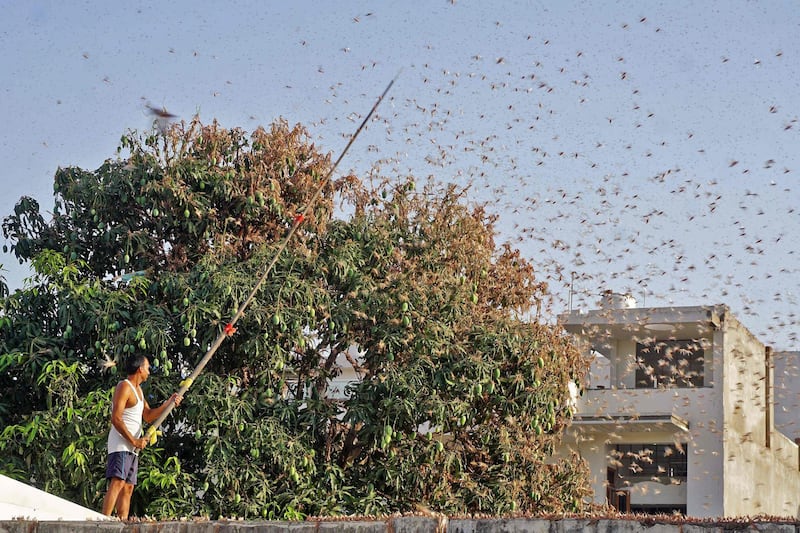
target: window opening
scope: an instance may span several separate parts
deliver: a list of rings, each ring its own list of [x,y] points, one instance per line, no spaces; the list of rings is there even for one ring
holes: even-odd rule
[[[636,388],[681,388],[702,387],[704,383],[704,348],[698,340],[658,340],[651,343],[636,343]]]

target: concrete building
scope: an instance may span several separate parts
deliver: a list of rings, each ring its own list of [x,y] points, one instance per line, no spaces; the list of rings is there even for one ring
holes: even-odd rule
[[[775,387],[775,369],[771,350],[751,334],[724,305],[657,308],[637,308],[631,298],[608,294],[599,310],[562,314],[559,321],[593,360],[589,377],[577,401],[574,422],[565,435],[562,451],[574,448],[590,464],[595,503],[608,503],[622,510],[641,512],[679,512],[693,517],[776,516],[800,516],[800,453],[793,437],[800,435],[791,410],[797,390],[786,369],[798,358],[782,354],[779,363],[780,387]],[[791,438],[779,430],[793,430]]]

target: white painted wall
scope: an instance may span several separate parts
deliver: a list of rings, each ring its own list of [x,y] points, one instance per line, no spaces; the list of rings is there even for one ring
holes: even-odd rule
[[[21,518],[40,521],[56,521],[117,520],[100,513],[55,496],[5,476],[0,475],[0,520],[15,520]]]
[[[597,388],[607,389],[611,387],[611,361],[601,353],[593,350],[591,354],[592,357],[586,383],[586,388],[598,389]]]
[[[673,502],[687,502],[687,484],[668,484],[652,481],[645,481],[631,485],[629,492],[631,504],[636,505],[670,504]]]

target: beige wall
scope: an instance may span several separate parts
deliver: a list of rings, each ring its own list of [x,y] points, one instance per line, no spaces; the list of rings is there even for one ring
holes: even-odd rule
[[[724,473],[726,481],[724,502],[726,516],[735,516],[763,514],[777,516],[800,516],[800,468],[797,445],[769,424],[770,419],[774,422],[774,403],[767,404],[767,388],[774,379],[774,372],[768,372],[765,361],[765,346],[760,342],[733,317],[727,317],[724,324],[726,347],[723,385],[728,393],[725,398]],[[769,393],[774,396],[775,389],[771,386]],[[769,433],[769,448],[766,440]]]

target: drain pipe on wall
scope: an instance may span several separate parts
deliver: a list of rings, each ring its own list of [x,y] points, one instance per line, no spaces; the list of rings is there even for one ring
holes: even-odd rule
[[[771,447],[772,415],[772,396],[771,391],[773,379],[771,364],[772,347],[768,346],[765,346],[764,354],[765,388],[765,447],[769,449]]]

